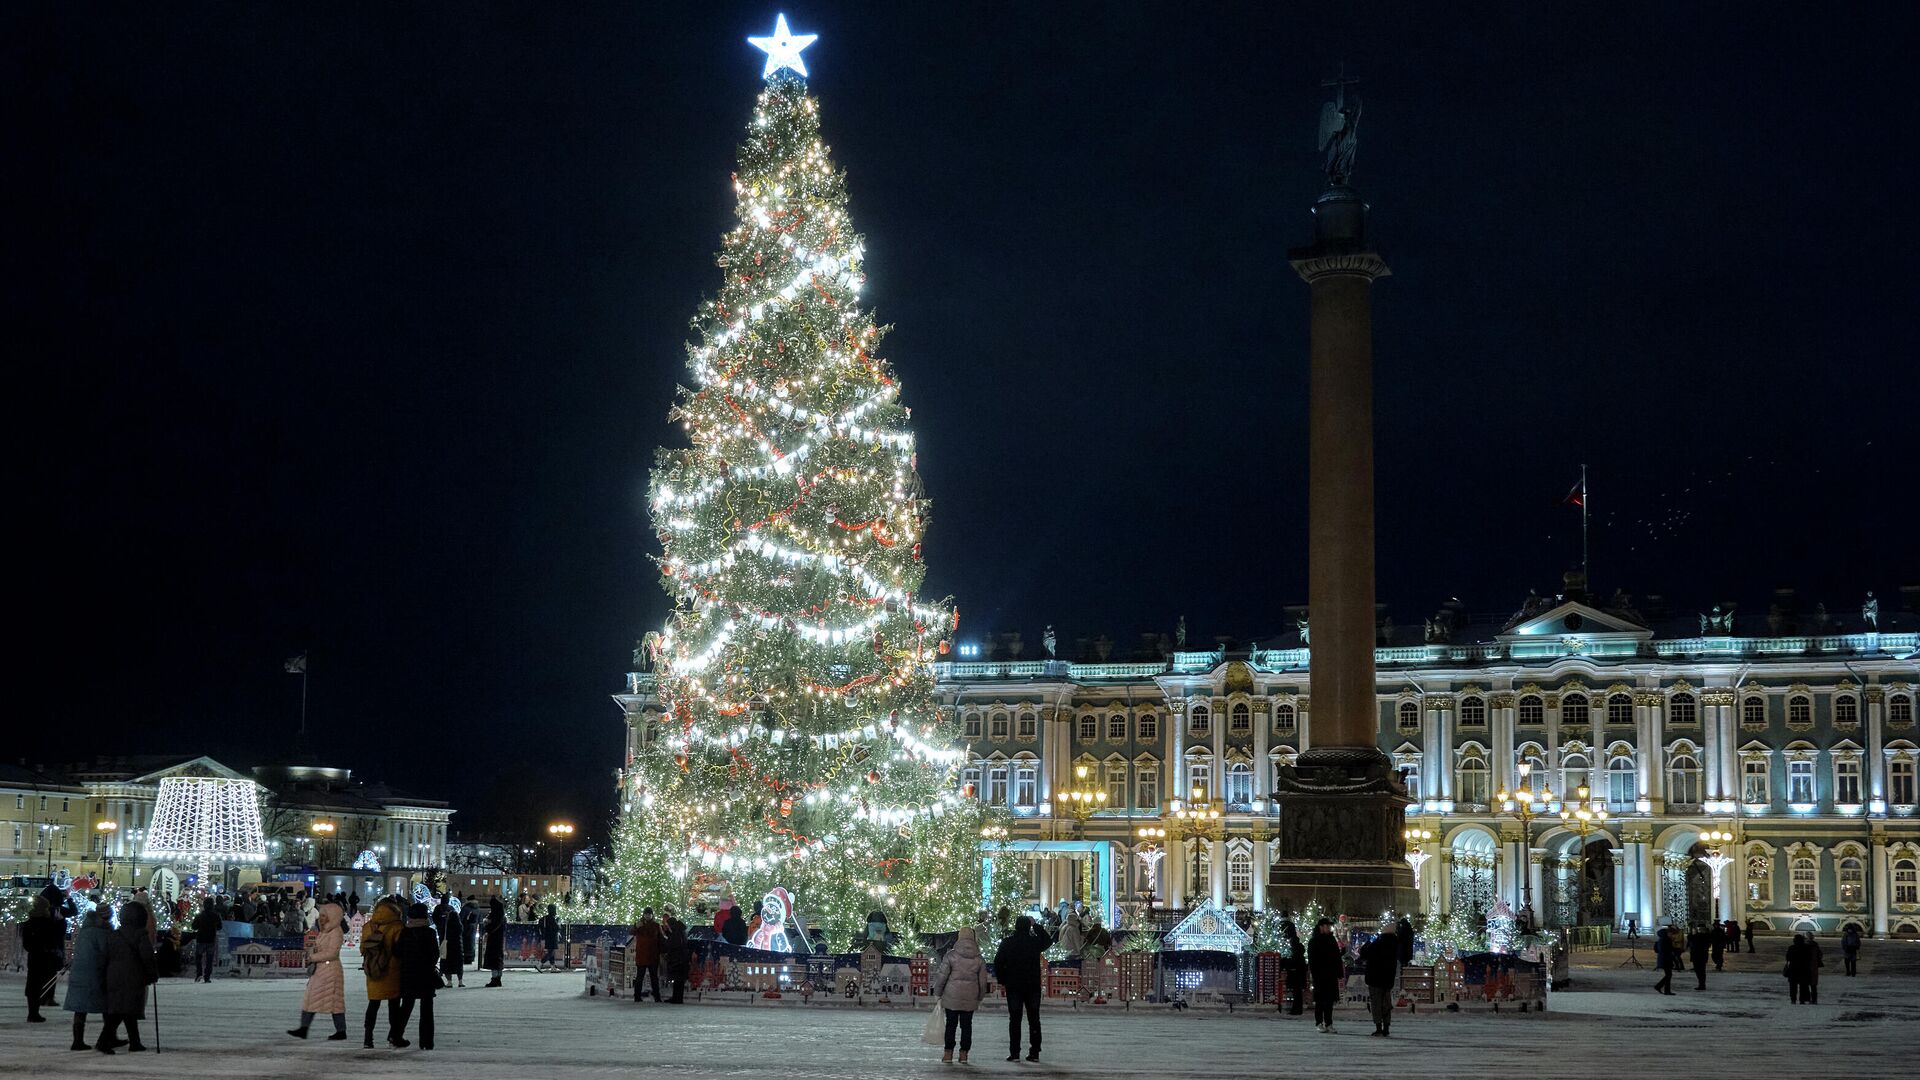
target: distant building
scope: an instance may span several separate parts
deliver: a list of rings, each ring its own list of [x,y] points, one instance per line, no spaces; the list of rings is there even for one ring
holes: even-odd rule
[[[105,874],[112,870],[131,876],[152,863],[142,855],[160,780],[169,775],[200,774],[252,780],[259,785],[270,860],[263,868],[230,867],[225,872],[229,888],[252,880],[294,877],[322,892],[359,892],[363,897],[404,889],[445,868],[447,827],[454,812],[446,802],[405,794],[383,784],[355,781],[350,770],[312,766],[261,766],[244,773],[207,757],[187,758],[176,755],[110,758],[66,768],[62,777],[84,793],[89,817],[86,856],[75,861]],[[95,827],[101,820],[114,823],[110,831]]]
[[[1724,606],[1673,616],[1641,613],[1626,597],[1592,601],[1573,582],[1563,597],[1533,597],[1514,615],[1477,620],[1450,608],[1415,626],[1383,622],[1377,656],[1378,745],[1399,763],[1412,800],[1404,825],[1431,832],[1419,895],[1430,916],[1460,909],[1484,914],[1499,898],[1550,926],[1688,923],[1728,917],[1780,931],[1859,924],[1872,935],[1920,936],[1920,736],[1914,725],[1920,678],[1920,620],[1912,594],[1898,613],[1870,605],[1841,616],[1803,608],[1784,591],[1758,616]],[[1275,859],[1274,771],[1313,743],[1308,612],[1294,611],[1285,630],[1253,647],[1171,648],[1155,635],[1130,659],[1104,638],[1082,645],[1083,660],[1024,655],[1016,634],[986,644],[962,642],[958,660],[936,664],[939,694],[969,754],[960,779],[970,793],[1015,815],[1011,839],[1032,903],[1081,898],[1130,918],[1145,906],[1262,909]],[[629,721],[629,760],[661,716],[651,673],[633,673],[619,701]],[[1523,787],[1553,801],[1523,827],[1518,802],[1494,797]],[[1558,811],[1607,811],[1584,835]],[[1176,811],[1196,807],[1208,816],[1196,831]],[[624,802],[631,813],[631,774],[620,771]],[[1076,787],[1097,799],[1067,799]]]
[[[52,867],[66,867],[77,873],[83,856],[90,848],[87,790],[65,777],[21,764],[0,764],[0,877],[47,877]]]

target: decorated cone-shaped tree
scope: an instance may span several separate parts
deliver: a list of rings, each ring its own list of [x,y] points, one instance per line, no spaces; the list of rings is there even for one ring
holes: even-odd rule
[[[662,633],[651,639],[661,720],[642,736],[631,770],[633,807],[614,840],[620,914],[724,889],[752,915],[771,891],[784,886],[797,912],[840,950],[879,908],[896,929],[945,930],[967,923],[980,903],[979,809],[955,786],[960,754],[933,698],[932,661],[947,650],[957,617],[949,605],[919,599],[926,511],[899,381],[877,350],[883,332],[861,303],[863,245],[849,215],[844,175],[831,164],[797,48],[782,19],[774,38],[755,39],[770,58],[734,180],[739,224],[722,240],[720,293],[701,307],[689,351],[690,380],[671,415],[685,426],[690,446],[659,451],[649,491],[664,584],[676,603]]]

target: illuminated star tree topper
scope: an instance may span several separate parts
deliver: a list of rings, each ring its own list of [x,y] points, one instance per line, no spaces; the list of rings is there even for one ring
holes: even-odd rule
[[[774,32],[769,36],[748,38],[749,43],[767,54],[762,78],[770,77],[782,69],[790,69],[802,76],[809,75],[800,52],[817,40],[818,35],[793,35],[783,14],[777,14]]]

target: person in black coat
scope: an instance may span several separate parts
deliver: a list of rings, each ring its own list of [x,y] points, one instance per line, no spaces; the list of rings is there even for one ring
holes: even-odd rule
[[[157,963],[148,930],[149,912],[143,904],[129,903],[121,907],[121,927],[111,932],[108,940],[103,975],[107,1009],[105,1021],[94,1049],[101,1054],[113,1054],[116,1031],[124,1024],[128,1051],[145,1050],[138,1028],[138,1020],[143,1019],[148,986],[158,980]]]
[[[504,931],[506,923],[506,916],[503,902],[498,896],[491,898],[488,916],[482,927],[484,943],[480,967],[492,971],[491,981],[486,986],[495,987],[502,985],[501,977],[504,966]]]
[[[1342,951],[1333,933],[1331,920],[1321,919],[1316,925],[1307,947],[1307,964],[1313,992],[1315,1024],[1317,1029],[1325,1033],[1333,1033],[1333,1010],[1345,966]]]
[[[1043,954],[1054,940],[1028,916],[1022,915],[1017,920],[1011,933],[1001,942],[993,963],[994,978],[1005,988],[1009,1011],[1010,1062],[1019,1060],[1023,1011],[1029,1028],[1029,1061],[1038,1061],[1041,1043],[1039,1008],[1042,986]]]
[[[1375,939],[1364,946],[1361,954],[1369,996],[1369,1010],[1376,1026],[1373,1036],[1390,1037],[1390,1025],[1394,1002],[1393,991],[1400,968],[1399,960],[1400,948],[1396,924],[1388,924]]]
[[[61,969],[64,952],[64,929],[60,921],[54,917],[45,895],[35,897],[31,904],[29,917],[19,924],[18,932],[27,960],[27,975],[25,987],[30,1023],[46,1022],[40,1007],[56,1005],[54,987]]]
[[[559,946],[559,928],[555,904],[548,903],[544,914],[537,923],[542,939],[545,965],[555,965],[557,961],[557,953]]]
[[[1307,980],[1308,963],[1306,946],[1299,937],[1295,924],[1290,920],[1283,920],[1281,927],[1287,954],[1283,967],[1286,981],[1286,991],[1280,1004],[1281,1010],[1291,1015],[1301,1015],[1308,991]]]
[[[192,923],[195,945],[196,969],[195,981],[211,983],[214,966],[218,951],[218,940],[223,924],[212,897],[206,897]]]
[[[1679,964],[1679,948],[1675,939],[1677,932],[1673,927],[1659,928],[1654,935],[1654,950],[1657,969],[1661,974],[1654,988],[1659,994],[1672,995],[1671,985],[1673,972]]]
[[[728,913],[721,927],[721,937],[729,943],[738,946],[745,945],[748,939],[748,926],[737,904],[728,909]]]
[[[436,930],[441,940],[441,956],[439,967],[443,986],[445,977],[453,977],[459,985],[464,985],[463,967],[465,945],[462,919],[459,913],[453,910],[448,895],[436,909],[433,917]]]
[[[1687,949],[1689,957],[1697,978],[1697,989],[1702,990],[1706,989],[1706,973],[1712,948],[1712,939],[1710,933],[1704,928],[1696,927],[1689,936]]]
[[[1711,947],[1711,958],[1715,971],[1722,971],[1724,959],[1727,937],[1724,925],[1715,921],[1710,927],[1708,935]]]
[[[1785,953],[1785,975],[1789,983],[1790,1003],[1812,1003],[1812,995],[1808,986],[1812,957],[1805,935],[1797,933]]]
[[[405,1029],[417,1005],[420,1013],[419,1049],[433,1050],[435,1035],[433,1005],[435,992],[441,984],[438,968],[440,957],[440,942],[430,923],[425,904],[414,903],[409,907],[393,958],[399,964],[401,1000],[393,1038],[402,1047],[406,1046]]]
[[[677,917],[671,907],[663,908],[665,916],[661,943],[662,957],[671,991],[667,1003],[684,1003],[684,988],[690,974],[691,954],[687,925]]]
[[[464,902],[460,913],[462,954],[464,963],[470,965],[475,964],[478,958],[478,936],[482,918],[477,898],[470,893]]]

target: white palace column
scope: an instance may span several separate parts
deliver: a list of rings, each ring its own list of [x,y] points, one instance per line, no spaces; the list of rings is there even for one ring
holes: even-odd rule
[[[1534,908],[1535,926],[1545,926],[1550,906],[1544,887],[1544,865],[1549,855],[1544,849],[1528,849],[1526,854],[1527,868]]]
[[[1264,826],[1256,826],[1252,839],[1253,886],[1251,898],[1252,907],[1256,913],[1266,908],[1266,894],[1269,876],[1269,842]]]
[[[1648,845],[1649,833],[1622,830],[1621,840],[1624,847],[1623,864],[1625,889],[1617,894],[1619,901],[1618,917],[1622,921],[1628,917],[1634,917],[1643,929],[1654,925],[1655,916],[1647,888]]]
[[[1623,918],[1621,908],[1625,907],[1618,899],[1625,895],[1626,866],[1625,853],[1619,849],[1615,849],[1610,852],[1614,870],[1614,895],[1616,899],[1615,908],[1612,918],[1612,925],[1619,926]]]
[[[1552,786],[1556,791],[1566,794],[1564,775],[1561,770],[1562,761],[1559,695],[1542,692],[1541,696],[1544,704],[1546,764],[1551,774]]]
[[[1526,865],[1526,847],[1519,833],[1509,834],[1502,831],[1496,862],[1496,897],[1505,900],[1518,910],[1524,899],[1519,875],[1524,872]]]
[[[1436,756],[1432,760],[1438,767],[1441,798],[1450,802],[1458,798],[1454,768],[1453,697],[1448,694],[1429,694],[1425,697],[1428,708],[1428,722],[1435,732]]]
[[[1700,693],[1701,706],[1705,713],[1703,720],[1706,730],[1712,733],[1707,758],[1703,763],[1706,797],[1716,797],[1727,802],[1736,802],[1739,797],[1738,749],[1734,732],[1735,693],[1730,687],[1711,687]]]
[[[1644,740],[1640,756],[1642,764],[1641,797],[1649,801],[1650,813],[1659,814],[1663,812],[1666,799],[1665,698],[1656,691],[1638,695],[1636,712],[1644,711]]]
[[[1491,735],[1493,761],[1492,784],[1495,792],[1502,790],[1513,791],[1517,786],[1514,764],[1515,732],[1515,695],[1511,693],[1497,693],[1489,696]],[[1537,791],[1546,778],[1536,778],[1531,781],[1533,789]]]
[[[1886,813],[1887,790],[1885,777],[1887,765],[1884,750],[1884,690],[1877,686],[1863,688],[1862,695],[1866,705],[1867,735],[1868,803],[1870,812],[1879,806],[1878,814]]]
[[[1886,837],[1883,833],[1871,836],[1870,874],[1872,917],[1872,935],[1883,939],[1889,933],[1890,893],[1890,864]]]
[[[1188,840],[1168,841],[1165,847],[1165,855],[1160,864],[1160,871],[1166,905],[1171,908],[1185,907],[1186,886],[1190,870],[1188,855]]]
[[[1217,907],[1226,908],[1228,904],[1226,884],[1228,874],[1226,843],[1224,839],[1210,841],[1210,849],[1211,853],[1208,884],[1212,900]]]
[[[1442,842],[1438,844],[1435,856],[1429,863],[1423,880],[1430,876],[1436,892],[1430,913],[1444,917],[1451,909],[1451,880],[1454,873],[1453,851],[1450,844]]]

